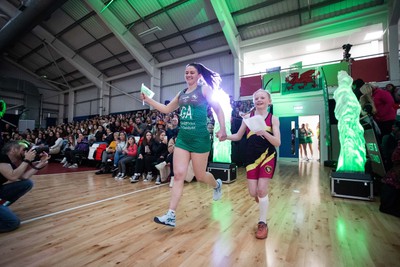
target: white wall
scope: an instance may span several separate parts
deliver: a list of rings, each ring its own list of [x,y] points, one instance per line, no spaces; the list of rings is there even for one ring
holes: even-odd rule
[[[145,73],[140,73],[140,74],[125,78],[121,79],[111,82],[113,86],[111,87],[110,104],[110,113],[114,113],[128,111],[137,110],[147,108],[147,106],[143,106],[140,100],[140,89],[142,83],[149,87],[150,87],[150,77]]]
[[[297,56],[294,56],[270,61],[266,60],[262,62],[251,64],[246,64],[246,54],[244,54],[244,75],[247,75],[255,73],[265,73],[266,69],[275,67],[279,66],[283,69],[289,68],[291,64],[302,61],[303,66],[335,61],[335,62],[339,62],[343,57],[343,49],[335,49],[333,50],[325,51]],[[355,45],[351,48],[350,53],[352,58],[362,57],[367,55],[371,55],[383,53],[383,43],[381,40],[365,44]],[[262,58],[262,54],[260,54],[260,58]],[[297,44],[291,44],[294,46]]]

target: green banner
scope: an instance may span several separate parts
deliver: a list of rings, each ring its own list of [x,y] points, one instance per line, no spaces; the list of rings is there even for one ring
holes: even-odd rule
[[[281,81],[280,72],[271,72],[273,73],[268,73],[263,76],[262,81],[263,88],[271,93],[279,93],[281,90]]]

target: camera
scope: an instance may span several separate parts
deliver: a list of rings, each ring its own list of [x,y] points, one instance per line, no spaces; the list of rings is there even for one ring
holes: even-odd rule
[[[343,54],[343,58],[345,61],[349,61],[350,60],[351,54],[349,52],[351,49],[352,45],[350,44],[344,44],[342,47],[343,51],[344,50]]]
[[[49,154],[49,147],[47,146],[40,146],[38,147],[34,147],[33,150],[36,151],[36,155],[34,161],[38,161],[40,160],[40,156],[43,152],[47,152],[45,153]]]
[[[47,152],[45,153],[49,154],[49,147],[47,146],[43,146],[39,147],[35,147],[34,150],[36,151],[37,155],[39,155],[44,152]]]

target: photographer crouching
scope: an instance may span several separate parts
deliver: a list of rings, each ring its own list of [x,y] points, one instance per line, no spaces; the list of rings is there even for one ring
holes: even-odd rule
[[[0,233],[12,231],[18,228],[20,224],[20,220],[8,207],[34,187],[33,186],[33,182],[29,179],[40,170],[46,166],[50,157],[46,152],[41,152],[37,162],[33,162],[35,159],[37,151],[28,147],[26,143],[22,142],[13,141],[5,144],[0,155]]]

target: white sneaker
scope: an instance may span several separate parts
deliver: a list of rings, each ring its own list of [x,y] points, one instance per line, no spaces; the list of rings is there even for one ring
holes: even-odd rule
[[[221,179],[217,179],[216,182],[217,182],[217,186],[218,187],[214,188],[213,196],[213,200],[216,201],[220,199],[222,195],[222,183]]]
[[[152,173],[150,171],[147,175],[145,180],[148,181],[152,181],[153,177]]]
[[[167,163],[164,161],[154,166],[159,170],[162,170],[166,165]]]
[[[73,164],[67,168],[72,168],[70,169],[74,168],[78,168],[78,164],[76,163]]]
[[[171,211],[168,211],[165,215],[157,217],[154,217],[154,222],[165,225],[173,227],[177,226],[176,225],[176,220],[175,213]]]
[[[64,164],[68,161],[67,160],[66,157],[65,156],[61,162],[59,163]]]
[[[169,187],[172,188],[174,183],[174,176],[171,176],[170,179]]]
[[[156,179],[156,180],[155,184],[158,185],[162,184],[161,183],[161,179],[159,175],[158,175]]]
[[[139,179],[140,175],[138,174],[133,175],[130,179],[130,182],[133,183],[135,183],[139,181]]]
[[[121,180],[125,179],[126,175],[124,173],[120,173],[122,174],[117,178],[120,180]]]
[[[120,177],[122,173],[118,172],[118,173],[115,177],[115,179],[121,178]]]
[[[67,168],[71,165],[67,162],[65,162],[63,166],[63,167]]]

